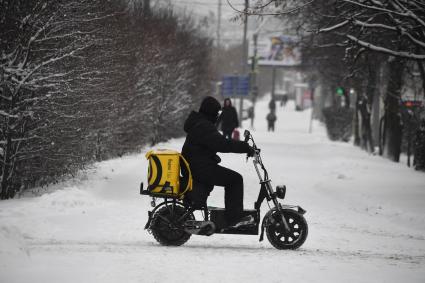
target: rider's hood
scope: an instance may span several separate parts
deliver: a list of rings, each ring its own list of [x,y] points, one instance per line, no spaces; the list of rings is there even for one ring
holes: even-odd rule
[[[184,131],[187,133],[189,133],[195,126],[200,125],[204,123],[211,123],[203,114],[198,112],[192,111],[189,115],[187,119],[184,124]]]

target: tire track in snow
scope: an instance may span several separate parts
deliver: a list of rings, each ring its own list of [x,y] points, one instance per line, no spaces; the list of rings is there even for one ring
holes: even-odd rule
[[[419,235],[405,234],[394,232],[381,230],[377,230],[373,231],[373,230],[367,227],[364,227],[360,228],[356,226],[352,226],[345,224],[341,224],[337,227],[341,230],[345,230],[351,233],[367,234],[370,235],[380,237],[386,237],[395,239],[397,238],[406,240],[410,240],[425,241],[425,237],[423,235]],[[330,229],[334,228],[334,226],[324,223],[315,222],[311,222],[310,225],[316,225],[321,227],[322,228]],[[424,246],[425,248],[425,243]]]
[[[347,251],[349,250],[315,249],[301,248],[296,251],[289,250],[285,251],[281,251],[277,250],[272,247],[265,247],[261,245],[254,247],[250,246],[212,245],[197,244],[180,247],[164,247],[152,242],[138,241],[117,242],[107,241],[103,242],[93,241],[78,241],[68,240],[64,241],[35,239],[27,242],[27,247],[30,252],[51,252],[84,253],[90,252],[123,253],[162,253],[166,250],[175,249],[183,249],[194,252],[204,253],[209,250],[215,255],[221,251],[226,252],[243,252],[274,255],[287,255],[297,258],[308,257],[331,258],[342,258],[346,260],[371,260],[369,259],[397,262],[402,262],[410,264],[419,265],[425,264],[425,255],[414,255],[402,253],[382,253],[363,250]]]

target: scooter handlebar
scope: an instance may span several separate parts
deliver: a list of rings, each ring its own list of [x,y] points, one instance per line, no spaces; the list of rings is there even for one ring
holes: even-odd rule
[[[248,142],[251,135],[249,131],[247,130],[245,130],[244,133],[244,141],[247,142]]]
[[[247,154],[246,158],[248,162],[249,157],[250,158],[251,157],[255,158],[254,157],[259,155],[261,151],[259,148],[254,147],[254,150],[255,152],[253,156],[249,156],[249,154]]]

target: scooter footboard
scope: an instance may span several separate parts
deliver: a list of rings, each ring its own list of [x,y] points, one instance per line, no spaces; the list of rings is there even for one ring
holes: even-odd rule
[[[242,217],[249,215],[253,216],[255,220],[255,225],[246,226],[237,228],[231,228],[233,229],[227,228],[225,217],[225,208],[208,207],[210,214],[210,221],[214,222],[216,226],[215,234],[234,234],[255,235],[259,235],[259,225],[260,215],[259,211],[253,209],[249,210],[244,210]]]

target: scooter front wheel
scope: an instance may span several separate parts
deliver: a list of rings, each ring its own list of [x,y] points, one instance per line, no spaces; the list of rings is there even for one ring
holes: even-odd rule
[[[288,209],[282,210],[284,216],[289,226],[289,231],[285,231],[279,211],[273,210],[265,220],[266,222],[266,234],[269,241],[275,248],[280,249],[296,249],[300,247],[305,241],[307,237],[308,233],[308,227],[307,223],[305,219],[301,214],[294,210]]]

